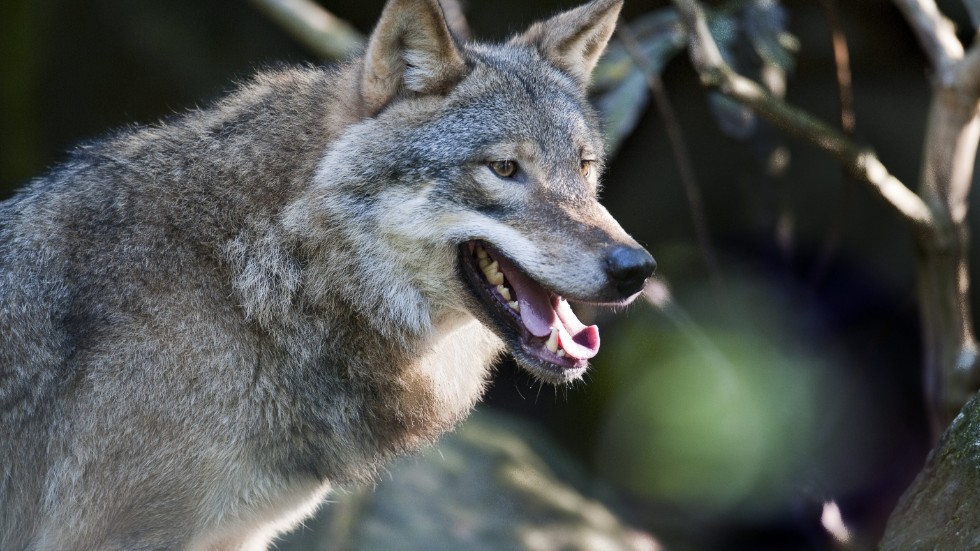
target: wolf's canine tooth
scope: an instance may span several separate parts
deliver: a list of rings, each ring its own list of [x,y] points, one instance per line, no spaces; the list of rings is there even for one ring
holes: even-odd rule
[[[551,328],[551,333],[546,343],[546,347],[551,353],[556,353],[559,348],[557,336],[558,332],[557,328]]]

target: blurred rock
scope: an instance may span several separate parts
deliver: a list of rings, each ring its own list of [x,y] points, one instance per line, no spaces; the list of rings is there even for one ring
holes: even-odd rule
[[[974,398],[952,423],[928,459],[924,469],[905,493],[889,520],[885,535],[880,546],[881,551],[902,550],[951,550],[980,548],[980,400]]]
[[[662,547],[650,536],[626,526],[595,497],[585,474],[546,435],[512,418],[481,411],[435,447],[397,462],[376,486],[335,492],[317,516],[276,546],[283,551],[341,550],[348,551],[395,549],[402,551],[466,550],[591,551],[657,551]]]

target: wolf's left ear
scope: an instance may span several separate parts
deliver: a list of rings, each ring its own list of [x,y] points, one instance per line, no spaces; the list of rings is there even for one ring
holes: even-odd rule
[[[615,29],[617,19],[624,0],[594,0],[589,3],[569,11],[561,13],[545,21],[535,23],[524,33],[514,38],[512,42],[536,47],[546,59],[576,79],[583,89],[588,86],[592,72],[595,67]]]
[[[365,115],[374,116],[403,90],[425,94],[448,92],[465,75],[466,63],[451,33],[438,0],[389,0],[369,40],[365,53],[361,78],[361,98]]]

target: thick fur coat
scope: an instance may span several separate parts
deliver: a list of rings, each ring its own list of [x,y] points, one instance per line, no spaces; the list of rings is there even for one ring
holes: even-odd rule
[[[133,128],[77,149],[69,160],[0,206],[0,550],[259,549],[310,513],[333,485],[371,479],[392,455],[417,449],[451,428],[469,412],[484,391],[494,358],[507,348],[536,376],[555,383],[578,378],[598,345],[598,333],[566,321],[564,298],[605,303],[627,301],[652,269],[652,262],[595,200],[603,141],[584,95],[588,77],[613,29],[621,0],[595,0],[499,45],[464,44],[453,37],[435,0],[390,0],[363,56],[337,69],[301,68],[262,73],[216,104],[151,127]],[[565,333],[534,334],[516,313],[507,321],[471,263],[487,270],[486,249],[499,258],[504,284],[526,279],[512,305],[530,319],[544,310],[526,301],[534,294],[550,297],[547,312]]]

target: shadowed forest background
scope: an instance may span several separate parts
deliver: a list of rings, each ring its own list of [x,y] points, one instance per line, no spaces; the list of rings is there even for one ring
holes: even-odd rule
[[[502,426],[548,458],[551,472],[603,504],[637,531],[650,533],[670,549],[799,549],[862,548],[879,539],[894,505],[921,468],[931,444],[922,388],[922,352],[915,285],[916,245],[907,226],[871,192],[851,180],[831,157],[754,119],[739,127],[701,84],[684,50],[663,68],[662,79],[681,128],[700,194],[711,251],[701,245],[661,113],[648,104],[609,161],[602,201],[627,230],[650,249],[659,263],[657,288],[673,297],[658,308],[641,300],[624,312],[582,312],[600,324],[602,348],[585,383],[566,388],[541,387],[506,360],[501,366],[477,419],[490,439]],[[261,67],[322,61],[251,4],[215,0],[154,0],[126,1],[16,0],[0,4],[0,199],[60,161],[75,146],[133,123],[148,124],[207,104]],[[873,146],[881,162],[904,183],[918,180],[929,98],[928,64],[905,19],[889,0],[839,0],[836,11],[847,39],[853,81],[855,137]],[[786,80],[786,100],[835,126],[841,115],[827,12],[819,1],[784,1],[787,30],[799,41]],[[463,5],[475,37],[496,41],[576,1],[471,0]],[[322,5],[366,34],[373,27],[384,1],[321,1]],[[836,502],[852,535],[846,544],[836,541],[820,524],[825,502]],[[668,2],[628,0],[622,18],[628,22],[669,6]],[[961,2],[937,2],[962,31],[972,28]],[[436,485],[411,490],[420,501],[448,499],[455,490]],[[438,452],[407,463],[409,469],[440,458]],[[404,548],[411,548],[409,535],[395,533]],[[364,538],[385,536],[365,528]],[[399,477],[396,470],[376,490]],[[339,548],[368,548],[349,542]]]

